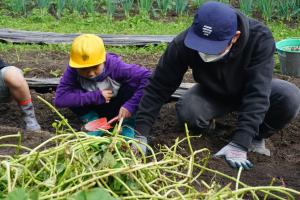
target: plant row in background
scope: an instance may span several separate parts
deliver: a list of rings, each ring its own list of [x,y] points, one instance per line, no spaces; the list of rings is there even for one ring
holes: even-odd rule
[[[292,200],[299,196],[300,192],[286,187],[272,186],[273,182],[268,186],[250,187],[240,181],[242,167],[238,172],[237,179],[206,167],[210,156],[209,150],[205,148],[193,151],[190,139],[186,125],[186,138],[176,140],[172,147],[163,146],[156,152],[148,145],[150,155],[146,157],[137,144],[136,140],[127,140],[119,135],[122,122],[111,132],[107,132],[107,136],[101,137],[89,136],[82,132],[77,132],[70,126],[65,118],[50,104],[40,97],[38,98],[45,103],[60,116],[61,120],[52,124],[56,129],[56,135],[33,149],[21,146],[21,134],[1,136],[0,141],[10,138],[14,138],[20,142],[16,145],[4,143],[0,147],[16,147],[16,156],[1,156],[0,169],[0,199],[11,200],[36,200],[51,199],[88,200],[95,199],[112,200],[121,199],[125,200],[140,199],[204,199],[208,200],[219,199],[240,199],[249,198],[257,200],[261,198],[266,199],[270,198],[283,200],[288,199]],[[222,177],[235,184],[222,186],[212,180],[204,180],[203,174],[209,174],[213,176]],[[20,154],[21,150],[28,152]],[[133,150],[132,145],[138,148]]]
[[[43,14],[48,13],[54,15],[58,18],[64,15],[75,12],[81,15],[89,15],[106,13],[112,17],[118,16],[116,17],[124,16],[128,17],[131,15],[140,14],[146,16],[158,16],[162,15],[165,16],[169,14],[176,14],[178,15],[189,14],[206,0],[5,0],[0,6],[12,11],[14,14],[27,15],[34,9],[40,10]],[[254,14],[262,17],[267,20],[274,18],[291,21],[293,19],[300,19],[300,0],[240,0],[236,1],[224,0],[218,0],[221,2],[228,3],[232,3],[235,7],[240,8],[241,11],[250,16]],[[186,12],[190,9],[190,13]]]
[[[286,20],[290,21],[293,19],[300,19],[300,0],[239,0],[240,6],[240,10],[244,13],[249,16],[252,16],[255,11],[259,12],[262,17],[267,21],[273,19],[271,18],[276,18],[282,20]]]

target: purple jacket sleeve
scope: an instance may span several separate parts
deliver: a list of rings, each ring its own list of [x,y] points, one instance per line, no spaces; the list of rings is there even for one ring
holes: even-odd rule
[[[111,54],[111,57],[109,61],[108,66],[110,68],[114,68],[114,70],[112,70],[112,78],[116,80],[122,84],[127,84],[136,90],[133,96],[127,101],[123,104],[123,107],[127,109],[130,113],[134,113],[137,109],[139,103],[143,95],[143,90],[148,83],[148,80],[151,74],[151,71],[141,66],[133,64],[128,64],[122,61],[117,55]]]
[[[68,66],[62,78],[61,79],[56,91],[55,98],[55,103],[56,107],[78,107],[90,105],[98,105],[104,103],[104,98],[102,95],[100,90],[92,91],[87,91],[81,88],[80,84],[77,79],[78,74],[76,70],[71,68]]]

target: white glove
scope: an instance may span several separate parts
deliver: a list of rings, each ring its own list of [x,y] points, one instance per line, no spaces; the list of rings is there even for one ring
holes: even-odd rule
[[[232,142],[231,142],[225,146],[218,152],[213,156],[218,157],[225,157],[225,159],[230,166],[234,168],[238,168],[242,167],[247,170],[248,170],[253,167],[253,164],[248,160],[247,159],[247,151],[241,146]]]
[[[137,140],[138,145],[141,149],[144,154],[145,156],[147,152],[147,146],[144,144],[148,144],[147,138],[145,136],[139,135],[136,134],[134,138],[136,140]],[[132,144],[131,148],[133,152],[138,152],[137,148],[136,146]]]
[[[250,152],[256,152],[263,155],[270,156],[270,150],[265,147],[265,140],[263,139],[259,140],[253,139],[252,143],[248,150]]]

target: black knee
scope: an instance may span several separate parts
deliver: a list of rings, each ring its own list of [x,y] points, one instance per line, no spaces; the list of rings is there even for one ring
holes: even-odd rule
[[[271,99],[271,103],[270,108],[266,115],[264,122],[270,126],[271,127],[277,130],[284,128],[287,124],[297,117],[298,114],[300,109],[300,92],[299,88],[295,85],[291,83],[281,80],[276,80],[273,84],[273,88]]]
[[[281,104],[281,108],[282,114],[284,117],[285,118],[284,121],[289,122],[295,118],[296,118],[299,112],[300,108],[300,91],[296,85],[292,84],[290,84],[290,86],[288,90],[286,90],[282,91]]]
[[[179,100],[176,104],[176,111],[178,122],[182,125],[186,122],[189,128],[189,129],[193,130],[202,129],[206,129],[209,125],[209,123],[210,119],[206,119],[205,116],[202,116],[201,113],[197,112],[198,109],[195,109],[195,104],[194,104],[192,99],[188,100]],[[202,105],[198,105],[196,106],[200,106]]]

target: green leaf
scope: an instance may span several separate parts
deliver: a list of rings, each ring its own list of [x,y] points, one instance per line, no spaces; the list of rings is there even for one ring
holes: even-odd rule
[[[26,67],[22,69],[24,75],[25,75],[32,71],[33,69],[29,67]]]
[[[57,177],[54,176],[50,177],[43,182],[47,187],[55,187],[56,182],[56,178]]]
[[[141,187],[134,181],[130,179],[126,181],[127,186],[132,190],[135,191],[140,189]]]
[[[7,198],[5,199],[8,200],[28,200],[28,194],[24,191],[26,190],[19,188],[14,189],[12,192],[9,193]]]
[[[102,159],[101,155],[97,155],[99,156],[94,156],[92,159],[92,163],[95,164],[99,163]]]
[[[56,171],[58,175],[59,174],[65,170],[65,164],[63,163],[57,163],[56,167]]]
[[[112,133],[113,137],[114,136],[119,132],[117,132],[118,128],[118,124],[116,124],[113,129],[111,133]]]
[[[57,122],[53,122],[52,125],[53,128],[57,128],[58,123]]]
[[[0,190],[0,200],[3,200],[4,199],[4,195],[3,192]],[[1,188],[0,188],[1,189]]]
[[[114,169],[119,168],[120,168],[124,165],[120,162],[116,162],[114,166],[113,167]]]
[[[107,191],[102,188],[92,188],[91,190],[83,191],[82,191],[78,193],[73,197],[72,197],[68,200],[100,200],[98,199],[105,200],[116,200],[116,198],[113,198]]]
[[[113,181],[109,181],[113,184],[111,184],[111,189],[112,187],[113,191],[121,191],[121,190],[123,187],[122,183],[121,183],[116,179],[112,177],[111,176],[112,180]],[[118,174],[115,175],[118,176],[122,181],[122,177]]]
[[[103,152],[107,150],[107,145],[106,144],[102,144],[104,145],[100,145],[102,146],[100,147]]]
[[[39,198],[39,192],[37,191],[33,191],[29,193],[30,200],[38,200]]]
[[[57,78],[58,77],[62,75],[62,71],[59,69],[54,70],[56,71],[50,70],[50,72],[49,73],[55,77]]]
[[[116,161],[113,155],[110,151],[106,151],[104,154],[102,161],[100,164],[100,167],[103,168],[111,168],[115,165]]]
[[[93,151],[98,151],[99,149],[99,144],[91,144],[89,145]]]

